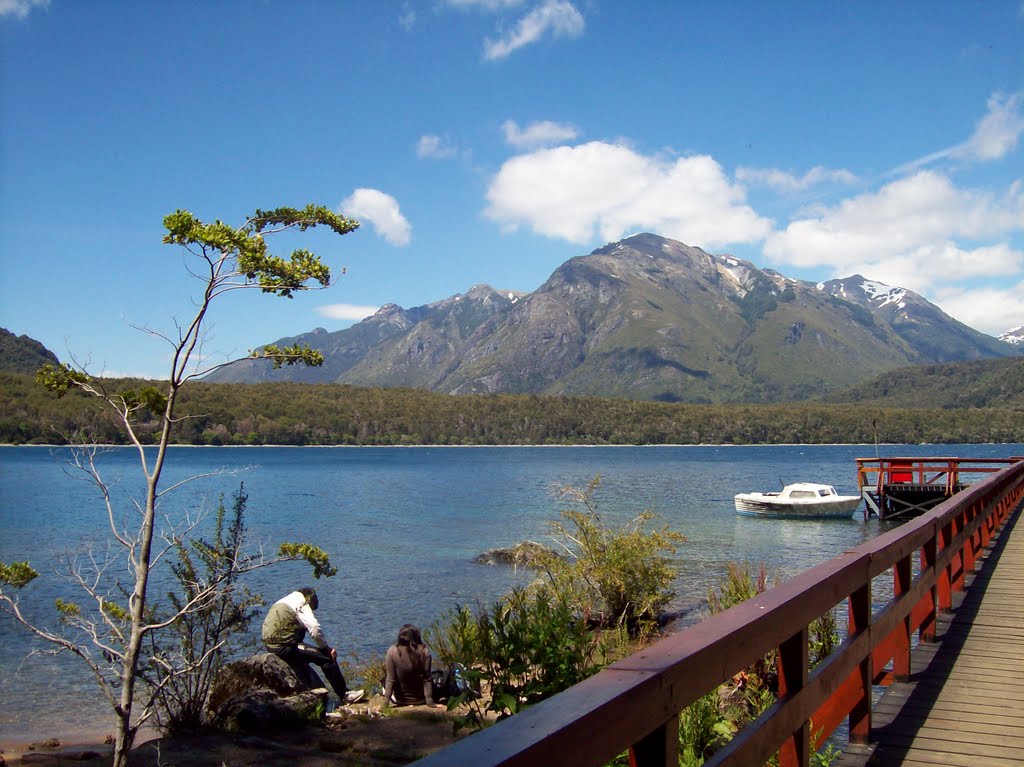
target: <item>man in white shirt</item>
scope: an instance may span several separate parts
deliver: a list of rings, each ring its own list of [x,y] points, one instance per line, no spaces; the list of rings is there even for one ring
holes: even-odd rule
[[[262,626],[262,639],[268,651],[278,656],[292,668],[303,682],[314,688],[322,686],[318,677],[309,667],[311,663],[319,666],[323,674],[343,703],[356,703],[364,698],[364,690],[349,691],[343,675],[337,662],[337,652],[328,643],[314,614],[319,604],[317,595],[313,589],[306,587],[287,595],[272,605]],[[301,642],[308,634],[315,643],[315,648]]]

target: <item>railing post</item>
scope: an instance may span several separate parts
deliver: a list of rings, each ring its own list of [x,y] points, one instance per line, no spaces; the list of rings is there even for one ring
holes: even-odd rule
[[[910,642],[912,615],[909,611],[902,621],[902,628],[897,628],[898,635],[893,658],[893,672],[896,682],[906,682],[910,679],[911,657],[911,646]],[[894,601],[899,601],[911,588],[911,561],[909,555],[896,562],[894,566]]]
[[[973,574],[976,570],[976,559],[981,548],[980,541],[981,535],[980,530],[974,530],[965,542],[964,551],[964,568],[965,574]],[[969,528],[979,514],[978,503],[973,503],[964,511],[964,525],[965,529]]]
[[[809,654],[809,629],[805,626],[801,631],[783,642],[779,647],[778,658],[779,698],[795,695],[805,686],[808,678]],[[805,721],[782,743],[779,753],[779,767],[805,767],[809,764],[810,754],[810,722]]]
[[[930,588],[930,594],[931,610],[922,622],[919,635],[922,642],[934,642],[936,637],[937,603],[937,586],[939,574],[934,571],[937,559],[937,533],[933,529],[933,534],[924,545],[920,553],[922,574],[932,570],[932,584]]]
[[[869,742],[872,723],[872,694],[873,666],[872,653],[868,652],[864,659],[860,662],[858,671],[860,696],[849,712],[849,737],[851,742],[865,744]],[[848,601],[848,635],[869,631],[871,619],[871,585],[869,581],[851,594]]]
[[[936,574],[937,592],[937,605],[939,610],[947,612],[952,609],[952,579],[951,575],[953,564],[951,560],[950,563],[944,567]],[[950,547],[952,539],[952,522],[946,522],[940,529],[938,534],[939,544],[939,551],[945,551]]]
[[[677,767],[679,763],[679,715],[677,714],[665,723],[630,748],[629,757],[629,767]]]
[[[954,592],[962,592],[965,587],[966,570],[965,549],[969,546],[969,542],[962,541],[962,533],[965,528],[965,512],[958,508],[953,518],[953,536],[961,539],[961,544],[956,550],[953,561],[959,561],[959,571],[951,571],[951,587]]]

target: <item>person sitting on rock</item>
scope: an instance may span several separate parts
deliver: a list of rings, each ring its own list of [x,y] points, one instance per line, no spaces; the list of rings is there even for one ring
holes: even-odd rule
[[[384,707],[412,705],[434,705],[432,690],[431,669],[432,658],[422,639],[420,630],[412,624],[406,624],[400,629],[396,642],[388,648],[385,657],[386,676],[384,690]]]
[[[314,688],[323,686],[309,665],[317,664],[342,703],[356,703],[364,698],[364,690],[349,691],[343,675],[337,662],[337,651],[329,645],[314,613],[319,604],[316,592],[312,588],[304,587],[287,595],[272,605],[262,625],[262,640],[268,651],[278,656],[289,665],[303,682]],[[308,633],[317,646],[313,647],[301,643]]]

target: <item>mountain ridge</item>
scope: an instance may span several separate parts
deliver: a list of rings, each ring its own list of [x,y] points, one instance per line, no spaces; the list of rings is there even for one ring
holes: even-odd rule
[[[849,387],[884,372],[906,366],[1019,355],[1020,349],[963,325],[914,292],[857,276],[817,283],[794,279],[730,255],[718,255],[646,232],[567,260],[533,293],[516,293],[479,285],[465,293],[408,310],[391,304],[352,327],[328,333],[322,329],[276,342],[305,342],[325,354],[324,368],[278,370],[249,359],[221,369],[207,379],[214,382],[287,380],[389,387],[404,386],[448,393],[525,393],[607,396],[659,401],[710,402],[772,402],[805,399]]]

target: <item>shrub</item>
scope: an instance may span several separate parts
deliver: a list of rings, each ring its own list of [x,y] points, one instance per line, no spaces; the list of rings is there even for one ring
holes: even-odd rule
[[[450,709],[464,703],[474,704],[475,720],[480,723],[487,712],[506,718],[581,681],[599,670],[607,660],[607,646],[603,638],[584,623],[570,606],[547,593],[518,589],[475,614],[464,606],[458,607],[427,629],[428,641],[444,664],[460,663],[465,666],[470,690],[449,702]],[[481,702],[475,691],[487,689],[489,700]]]
[[[551,592],[553,599],[566,602],[584,619],[599,626],[621,625],[633,636],[648,634],[657,626],[657,617],[674,596],[671,586],[679,571],[671,556],[685,537],[665,526],[652,530],[646,528],[656,515],[645,511],[620,529],[605,525],[598,512],[593,498],[601,477],[595,477],[586,488],[565,487],[560,493],[574,502],[574,507],[561,512],[562,520],[550,523],[552,538],[566,556],[557,553],[541,554],[534,564],[544,575],[539,589]]]

